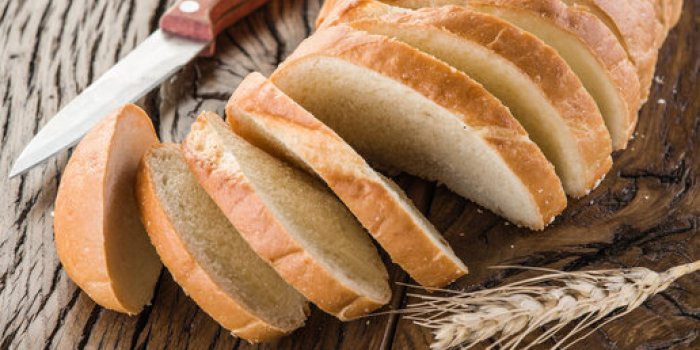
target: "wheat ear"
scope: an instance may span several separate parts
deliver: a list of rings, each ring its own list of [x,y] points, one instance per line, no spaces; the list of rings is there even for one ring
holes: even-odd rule
[[[696,262],[675,267],[661,273],[644,268],[572,272],[564,272],[540,268],[514,267],[501,267],[528,269],[546,272],[546,274],[497,288],[470,292],[439,290],[448,293],[447,296],[408,294],[421,300],[401,311],[406,317],[421,326],[429,328],[434,332],[435,341],[430,348],[439,349],[459,347],[467,349],[487,339],[494,339],[487,349],[498,347],[503,349],[530,348],[550,339],[567,325],[573,323],[573,328],[557,341],[553,348],[565,349],[607,323],[625,315],[640,305],[651,296],[664,290],[679,277],[700,270],[700,260]],[[525,337],[533,331],[544,326],[549,327],[533,340],[526,342]],[[605,318],[615,311],[619,311],[615,315]]]

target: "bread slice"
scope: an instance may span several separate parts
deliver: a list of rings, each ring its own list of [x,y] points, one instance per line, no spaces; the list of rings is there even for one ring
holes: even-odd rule
[[[275,271],[256,255],[194,178],[177,146],[168,144],[155,147],[146,154],[139,171],[137,190],[142,218],[159,255],[175,280],[192,299],[210,316],[235,335],[252,342],[269,341],[289,333],[303,325],[309,310],[307,301],[283,280]]]
[[[337,198],[321,183],[304,172],[289,166],[252,145],[233,133],[222,119],[215,114],[205,112],[197,119],[183,144],[183,152],[195,176],[252,248],[288,282],[321,309],[343,320],[359,317],[387,303],[390,297],[387,272],[375,248],[361,226]]]
[[[677,25],[682,15],[684,0],[669,0],[668,3],[669,5],[664,13],[667,20],[667,30],[669,30]],[[654,0],[657,2],[665,0]]]
[[[640,83],[640,95],[643,102],[647,100],[653,79],[659,49],[665,37],[665,27],[657,21],[653,4],[646,0],[563,0],[572,5],[576,5],[596,16],[611,29],[628,53],[629,57],[636,67]]]
[[[559,0],[471,0],[467,2],[463,0],[445,0],[457,4],[468,4],[470,9],[496,16],[532,34],[557,51],[594,99],[605,121],[612,138],[613,150],[625,149],[637,123],[637,114],[640,103],[639,96],[639,82],[634,65],[629,60],[627,54],[614,35],[600,20],[585,11],[569,7]],[[417,6],[422,1],[423,5],[429,6],[434,2],[430,0],[390,0],[392,4],[404,7]],[[527,60],[532,56],[523,54],[521,60]],[[512,49],[513,51],[527,44],[523,43]],[[561,89],[562,93],[570,91]]]
[[[134,183],[139,162],[143,154],[158,140],[150,120],[144,111],[135,105],[127,104],[117,110],[94,127],[82,140],[75,150],[66,167],[58,191],[54,214],[55,243],[58,256],[68,276],[99,305],[109,309],[129,314],[137,314],[150,302],[161,268],[161,264],[140,221],[134,191]]]
[[[542,229],[566,206],[566,198],[552,166],[507,109],[481,86],[463,73],[432,57],[397,41],[355,30],[346,26],[337,26],[318,31],[300,45],[297,49],[273,74],[271,79],[279,88],[335,131],[358,152],[373,162],[397,168],[433,180],[438,180],[460,194],[503,216],[514,223],[535,229]]]
[[[326,0],[323,3],[315,22],[317,29],[321,29],[341,23],[347,23],[358,19],[379,17],[388,13],[392,13],[411,12],[403,7],[412,8],[408,5],[409,0],[402,0],[402,4],[395,6],[389,5],[383,2],[372,0]]]
[[[405,270],[421,285],[431,287],[443,287],[466,273],[467,269],[440,234],[420,213],[400,189],[388,179],[375,172],[361,157],[335,133],[283,93],[268,80],[258,73],[251,73],[240,84],[226,106],[228,121],[234,130],[252,143],[311,172],[323,179],[397,264]]]
[[[683,0],[641,0],[651,2],[658,20],[664,26],[664,35],[661,44],[668,33],[678,22],[682,14]]]
[[[355,21],[351,18],[346,18],[354,28],[395,38],[432,55],[463,71],[480,83],[506,105],[525,128],[532,139],[555,166],[567,192],[578,196],[577,185],[572,183],[572,174],[580,164],[603,164],[610,157],[610,135],[593,99],[587,92],[576,75],[554,49],[542,43],[539,39],[496,17],[468,10],[462,7],[448,5],[440,8],[427,8],[411,12],[387,14],[378,18],[366,18]],[[608,114],[610,129],[620,143],[627,144],[628,114],[625,108],[613,116]]]
[[[670,31],[676,24],[679,20],[683,4],[683,0],[635,0],[638,1],[644,1],[649,3],[654,10],[655,18],[657,22],[657,26],[661,30],[657,30],[656,49],[660,50],[664,43]]]

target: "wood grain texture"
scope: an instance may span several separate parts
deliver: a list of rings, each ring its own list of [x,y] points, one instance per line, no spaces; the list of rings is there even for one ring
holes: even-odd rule
[[[37,130],[65,104],[154,30],[160,17],[172,0],[91,1],[49,0],[0,0],[0,178],[0,349],[82,348],[303,349],[425,349],[431,340],[430,334],[395,316],[379,316],[344,324],[314,309],[306,327],[274,344],[251,346],[227,334],[183,294],[166,271],[162,273],[153,304],[138,316],[129,317],[99,308],[69,280],[61,268],[53,246],[52,213],[57,186],[70,152],[64,152],[22,177],[7,180],[11,163]],[[700,258],[700,187],[698,183],[700,168],[700,89],[697,78],[700,68],[700,2],[687,0],[683,17],[661,52],[657,75],[664,82],[655,84],[649,104],[643,108],[637,136],[627,151],[615,156],[615,167],[601,186],[589,196],[573,203],[551,228],[539,234],[505,225],[503,221],[439,186],[407,176],[398,179],[470,266],[471,273],[453,288],[479,288],[522,277],[513,271],[491,271],[487,266],[518,263],[571,270],[623,266],[645,266],[658,270]],[[222,112],[229,95],[247,73],[255,70],[267,75],[310,33],[322,0],[274,0],[219,36],[215,57],[197,59],[140,102],[152,116],[163,140],[181,141],[199,110]],[[688,276],[626,317],[610,324],[573,348],[580,349],[700,349],[700,275]],[[393,308],[409,303],[403,287],[394,286]],[[404,273],[390,264],[392,281],[409,281]]]

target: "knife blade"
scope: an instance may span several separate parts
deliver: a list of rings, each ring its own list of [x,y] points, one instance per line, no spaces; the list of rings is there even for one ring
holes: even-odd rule
[[[209,46],[219,32],[262,5],[266,0],[181,0],[168,10],[160,20],[160,28],[154,32],[127,55],[95,81],[59,111],[34,137],[17,158],[10,172],[10,178],[23,173],[61,151],[74,145],[93,127],[111,112],[126,103],[134,102],[156,87]]]

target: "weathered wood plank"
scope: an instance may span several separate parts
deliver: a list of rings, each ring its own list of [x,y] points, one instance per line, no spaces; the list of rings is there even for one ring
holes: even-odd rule
[[[0,127],[2,131],[2,145],[0,151],[0,186],[3,198],[0,210],[0,311],[0,348],[76,347],[88,340],[96,320],[109,314],[100,310],[83,294],[79,293],[60,268],[53,245],[51,212],[61,170],[67,161],[68,153],[63,153],[26,176],[10,180],[6,178],[11,163],[38,128],[63,105],[73,97],[93,79],[113,64],[114,60],[130,50],[151,31],[158,15],[159,1],[105,2],[38,1],[3,1],[0,7],[0,92]],[[128,334],[136,323],[121,323],[123,334]]]
[[[700,161],[696,147],[700,107],[696,76],[700,67],[700,45],[697,38],[699,5],[689,1],[684,19],[665,47],[659,67],[665,84],[656,86],[650,103],[644,108],[638,138],[626,152],[617,156],[615,171],[592,196],[573,204],[551,230],[535,234],[504,225],[503,221],[445,190],[406,176],[399,181],[425,209],[430,208],[430,219],[443,231],[471,267],[472,274],[457,285],[461,287],[489,285],[512,277],[511,273],[493,273],[484,267],[505,262],[571,268],[642,265],[660,269],[699,256],[697,174]],[[9,348],[252,348],[227,334],[183,294],[166,271],[161,275],[153,305],[139,316],[129,317],[101,309],[78,290],[61,269],[53,247],[51,215],[56,188],[70,152],[65,152],[27,175],[11,180],[0,176],[3,198],[0,213],[0,349]],[[31,137],[57,110],[148,35],[157,26],[157,18],[172,1],[162,0],[76,2],[67,0],[7,0],[0,4],[0,126],[0,173],[7,174],[11,163]],[[220,36],[215,58],[199,58],[141,101],[155,121],[163,141],[180,141],[199,110],[220,112],[232,90],[248,72],[256,70],[268,75],[311,31],[322,0],[275,0]],[[628,317],[610,325],[578,347],[596,348],[665,347],[690,348],[699,346],[700,305],[698,277],[693,275]],[[394,316],[381,316],[343,324],[315,309],[305,328],[282,340],[259,348],[310,349],[425,348],[431,335]],[[406,281],[405,274],[391,264],[392,281]],[[395,308],[405,302],[402,288],[395,287]],[[662,97],[667,104],[656,103]]]

